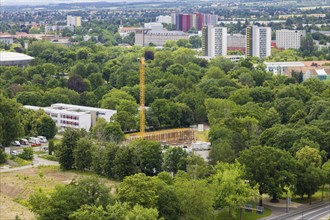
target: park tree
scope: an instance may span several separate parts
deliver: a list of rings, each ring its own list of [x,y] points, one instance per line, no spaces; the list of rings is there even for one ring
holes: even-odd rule
[[[9,99],[0,94],[0,143],[4,145],[3,146],[7,147],[11,145],[9,144],[24,133],[23,128],[21,122],[20,124],[20,120],[19,109],[21,108],[19,104],[15,101],[11,99]]]
[[[78,140],[76,145],[73,151],[74,165],[74,167],[78,170],[83,170],[88,169],[91,167],[92,157],[91,153],[92,155],[91,149],[92,151],[92,145],[91,140],[90,140],[86,138],[82,138]]]
[[[124,179],[124,177],[132,175],[137,173],[141,171],[140,170],[138,166],[138,156],[134,148],[130,146],[123,146],[119,148],[118,149],[114,158],[113,163],[112,171],[113,173],[115,178],[120,180]]]
[[[57,129],[56,124],[50,116],[44,114],[41,118],[37,120],[37,124],[36,129],[38,134],[44,136],[48,139],[49,139],[53,138],[56,134],[57,133]]]
[[[139,154],[139,165],[141,172],[142,172],[149,176],[157,175],[161,171],[162,161],[162,149],[160,143],[153,141],[140,139],[131,143],[131,146],[136,149],[138,156]]]
[[[73,168],[74,162],[74,158],[73,153],[74,149],[76,146],[79,139],[85,136],[86,136],[86,132],[87,131],[70,128],[66,128],[65,132],[64,130],[62,141],[61,144],[58,148],[57,154],[59,161],[61,169],[65,170],[69,170]]]
[[[179,207],[180,213],[179,211],[180,216],[184,219],[212,219],[213,214],[213,210],[214,194],[211,188],[205,180],[190,180],[183,178],[176,178],[174,183],[175,191],[179,201]]]
[[[100,142],[113,142],[118,143],[124,140],[124,134],[119,123],[117,122],[108,122],[104,119],[103,118],[99,118],[97,121],[97,122],[92,128],[91,132],[91,136]]]
[[[97,173],[105,176],[109,178],[114,178],[115,176],[113,169],[114,165],[114,160],[119,146],[114,143],[109,143],[104,146],[94,145],[93,144],[92,151],[92,169]]]
[[[131,176],[127,176],[124,180],[119,186],[118,193],[118,197],[119,201],[123,202],[127,202],[132,207],[137,204],[139,204],[147,208],[155,208],[157,205],[157,198],[158,200],[157,190],[160,186],[161,182],[157,181],[151,177],[149,177],[144,174],[140,173],[141,174],[136,174]]]
[[[103,96],[101,101],[100,102],[101,107],[103,108],[112,109],[116,109],[116,106],[123,100],[135,101],[135,99],[129,94],[128,93],[121,90],[116,89],[112,89],[110,92]]]
[[[322,158],[318,149],[312,148],[308,146],[305,146],[296,152],[296,159],[302,163],[305,167],[309,166],[320,167],[322,163]]]
[[[172,147],[174,148],[170,148],[165,152],[162,166],[165,171],[176,173],[180,170],[186,170],[187,160],[188,154],[186,151],[179,147]]]
[[[73,75],[75,76],[71,76],[68,81],[68,85],[67,83],[68,88],[73,90],[79,93],[81,93],[87,90],[88,88],[85,82],[81,76],[79,75]]]
[[[246,204],[259,198],[258,186],[251,187],[248,183],[244,180],[245,172],[244,166],[243,166],[237,162],[233,164],[223,163],[218,163],[215,167],[215,173],[212,177],[212,182],[214,186],[215,192],[215,202],[214,206],[221,209],[226,208],[235,216],[235,212],[237,208],[245,205]]]
[[[294,193],[302,198],[306,194],[308,197],[310,204],[311,204],[312,195],[318,191],[320,187],[320,186],[324,184],[326,175],[324,171],[319,167],[316,167],[312,165],[307,166],[300,163],[297,174],[297,180],[294,189],[295,189]]]
[[[199,36],[195,35],[194,35],[190,37],[189,40],[189,41],[192,46],[192,48],[200,48],[202,46],[201,43],[201,38]]]
[[[246,166],[246,177],[254,187],[258,184],[258,188],[260,195],[265,193],[269,193],[272,197],[272,201],[276,202],[279,196],[284,191],[284,187],[288,187],[294,185],[296,181],[296,177],[297,163],[295,159],[286,151],[266,146],[255,146],[240,152],[239,162]],[[260,205],[262,205],[262,199],[260,199]]]
[[[38,215],[38,219],[44,220],[49,219],[60,220],[65,219],[69,219],[69,216],[79,209],[82,205],[92,205],[105,207],[112,201],[111,196],[108,188],[97,178],[93,177],[94,178],[85,178],[78,181],[73,180],[70,184],[62,186],[57,186],[53,192],[49,194],[39,191],[34,194],[30,197],[29,202],[31,206],[32,211]]]

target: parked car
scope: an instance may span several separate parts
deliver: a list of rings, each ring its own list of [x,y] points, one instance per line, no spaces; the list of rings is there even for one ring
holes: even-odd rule
[[[21,145],[19,141],[13,141],[12,144],[14,146],[20,146]]]
[[[44,136],[37,136],[38,140],[39,138],[40,143],[47,143],[47,138]]]
[[[34,137],[30,137],[29,140],[30,143],[33,144],[40,144],[40,142],[39,138]]]
[[[27,139],[21,139],[20,142],[21,145],[29,145],[29,143]]]

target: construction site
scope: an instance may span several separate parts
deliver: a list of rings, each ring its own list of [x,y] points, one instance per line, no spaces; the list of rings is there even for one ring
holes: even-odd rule
[[[191,128],[183,128],[163,130],[157,131],[145,132],[146,127],[145,122],[145,58],[141,56],[138,60],[140,64],[140,73],[139,71],[140,79],[140,132],[133,133],[126,136],[126,143],[130,142],[137,139],[142,138],[149,140],[157,141],[163,144],[168,144],[174,146],[191,146],[194,141],[196,141],[196,132],[198,131]]]
[[[169,144],[174,146],[179,145],[184,145],[189,146],[193,143],[192,142],[196,140],[196,131],[191,128],[184,128],[180,129],[174,129],[155,131],[149,132],[145,132],[143,137],[142,137],[140,132],[136,133],[129,134],[127,138],[126,139],[127,143],[137,139],[142,138],[159,142],[163,144]]]

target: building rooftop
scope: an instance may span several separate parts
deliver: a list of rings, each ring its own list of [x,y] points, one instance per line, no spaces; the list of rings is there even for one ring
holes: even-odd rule
[[[51,104],[51,108],[57,108],[65,109],[71,111],[75,111],[79,110],[84,111],[92,111],[105,112],[116,113],[116,110],[112,110],[108,109],[98,108],[85,106],[81,106],[68,104],[61,103]]]
[[[19,65],[23,65],[28,63],[32,61],[34,58],[25,54],[12,52],[6,52],[0,51],[0,65],[7,66],[14,65],[12,66]]]
[[[278,66],[290,66],[298,67],[302,66],[301,67],[305,66],[305,64],[301,62],[264,62],[265,65],[269,66],[273,65]]]

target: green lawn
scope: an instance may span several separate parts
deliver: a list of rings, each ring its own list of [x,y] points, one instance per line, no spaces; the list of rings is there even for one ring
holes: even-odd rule
[[[255,211],[251,212],[245,212],[243,209],[243,220],[256,220],[265,217],[270,216],[272,212],[269,208],[265,208],[265,209],[263,214],[256,214],[256,212]],[[240,218],[240,216],[238,212],[236,216],[236,217],[231,216],[228,212],[229,211],[222,211],[217,214],[217,218],[215,219],[228,220],[239,220]]]

